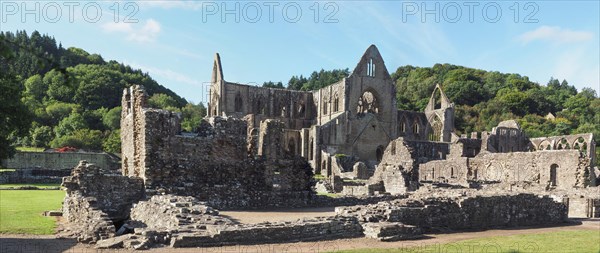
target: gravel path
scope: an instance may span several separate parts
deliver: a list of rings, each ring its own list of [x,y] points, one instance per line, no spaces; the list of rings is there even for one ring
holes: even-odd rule
[[[238,252],[323,252],[350,249],[373,248],[396,248],[424,246],[454,242],[462,240],[499,236],[503,236],[577,230],[597,230],[600,238],[600,219],[584,219],[579,223],[575,223],[554,227],[543,227],[499,229],[475,232],[463,232],[447,234],[428,234],[426,239],[394,242],[381,242],[371,239],[364,238],[344,239],[327,241],[253,245],[210,248],[183,248],[179,249],[165,248],[156,248],[146,251],[137,252],[171,252],[175,253],[192,252],[217,252],[221,253]],[[38,236],[32,235],[14,235],[0,234],[0,252],[75,252],[79,253],[96,252],[130,252],[126,250],[106,250],[98,251],[89,245],[79,244],[73,239],[56,239],[51,235]],[[266,217],[271,217],[275,219],[285,219],[298,217],[297,212],[285,212],[281,210],[272,212],[223,212],[242,221],[255,222],[260,222]],[[304,214],[300,217],[325,215],[330,212],[326,209],[316,209],[308,215]]]

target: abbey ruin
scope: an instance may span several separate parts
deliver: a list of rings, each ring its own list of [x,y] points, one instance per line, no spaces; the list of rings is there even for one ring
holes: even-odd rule
[[[123,92],[121,124],[122,157],[121,174],[83,162],[62,182],[68,193],[63,207],[67,224],[65,233],[86,242],[96,242],[99,248],[122,247],[139,249],[156,245],[188,247],[331,239],[364,236],[385,240],[400,240],[443,229],[482,229],[493,227],[565,223],[567,216],[600,217],[600,173],[595,166],[595,145],[592,133],[529,139],[514,120],[504,121],[490,131],[458,136],[454,130],[454,105],[437,85],[424,112],[397,110],[395,86],[376,47],[372,45],[366,51],[350,75],[336,83],[315,91],[300,91],[258,87],[225,81],[220,55],[215,56],[207,115],[195,133],[182,132],[178,113],[147,107],[144,87],[133,86]],[[288,223],[240,224],[219,214],[217,210],[306,207],[335,206],[337,215]],[[328,197],[317,192],[339,194],[338,198]]]

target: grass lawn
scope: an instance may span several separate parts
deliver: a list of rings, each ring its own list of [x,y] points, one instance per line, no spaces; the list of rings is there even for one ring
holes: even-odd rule
[[[30,183],[28,184],[0,184],[0,189],[13,188],[21,187],[26,186],[34,186],[40,188],[45,188],[60,187],[61,184],[57,184],[39,183]]]
[[[574,231],[548,232],[547,233],[490,237],[458,241],[454,243],[438,244],[428,246],[396,249],[363,249],[343,251],[335,251],[341,253],[357,253],[361,252],[370,253],[380,252],[391,253],[434,253],[467,252],[471,253],[482,252],[495,252],[514,253],[537,252],[552,252],[561,253],[565,252],[600,253],[600,231],[588,230],[576,230]]]
[[[317,195],[326,196],[332,198],[338,198],[342,195],[340,195],[336,193],[319,193],[321,192],[317,193]]]
[[[66,192],[59,190],[0,190],[0,233],[23,234],[53,234],[56,226],[55,221],[55,217],[48,217],[42,216],[43,211],[52,210],[60,210],[62,201]]]

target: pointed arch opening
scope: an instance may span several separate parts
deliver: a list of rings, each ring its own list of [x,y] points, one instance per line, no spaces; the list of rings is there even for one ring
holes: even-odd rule
[[[413,123],[412,128],[412,132],[416,139],[419,139],[420,137],[420,127],[419,120],[415,120]]]
[[[403,117],[402,116],[398,122],[398,135],[401,136],[405,136],[406,130],[406,119]]]
[[[340,111],[339,104],[339,97],[337,93],[334,95],[333,104],[332,112],[336,112]]]
[[[359,97],[357,108],[357,114],[362,114],[371,113],[376,114],[380,112],[379,102],[377,97],[373,91],[367,90],[368,91],[364,91],[360,98]]]
[[[431,129],[428,135],[428,137],[429,141],[433,141],[437,142],[441,141],[442,132],[443,124],[440,118],[436,115],[431,123]]]

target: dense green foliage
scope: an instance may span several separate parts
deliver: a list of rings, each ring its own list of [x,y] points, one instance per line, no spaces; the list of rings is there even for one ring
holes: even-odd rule
[[[287,88],[295,90],[306,90],[304,91],[316,90],[324,87],[339,81],[350,74],[350,72],[348,68],[344,69],[335,69],[330,71],[326,71],[322,69],[319,72],[315,71],[306,79],[303,75],[297,76],[292,76],[288,83]]]
[[[61,190],[0,190],[0,234],[4,233],[13,234],[55,234],[56,222],[55,217],[48,217],[40,215],[45,211],[52,210],[60,210],[62,201],[66,193]],[[17,185],[5,185],[8,186],[17,187]]]
[[[160,85],[147,74],[115,61],[105,61],[100,55],[90,54],[79,48],[64,48],[51,37],[34,32],[29,36],[23,31],[19,31],[14,34],[9,32],[0,32],[0,41],[12,58],[0,58],[0,73],[12,73],[13,77],[0,76],[3,89],[3,106],[15,107],[24,104],[25,111],[21,115],[33,115],[33,124],[25,120],[18,129],[22,132],[1,132],[1,137],[11,138],[13,144],[21,146],[46,147],[72,146],[78,148],[119,152],[120,148],[120,139],[118,133],[120,126],[121,98],[123,89],[135,84],[143,85],[150,97],[149,102],[150,106],[181,112],[184,116],[184,130],[192,131],[199,123],[205,110],[203,104],[191,104],[170,90]],[[5,150],[0,150],[0,154],[6,154]],[[2,110],[3,115],[11,115]]]
[[[578,93],[576,89],[565,81],[560,82],[552,77],[547,85],[543,86],[531,81],[526,77],[515,74],[505,74],[497,72],[492,72],[446,64],[437,64],[430,68],[407,66],[400,67],[391,75],[397,87],[398,108],[403,109],[420,111],[424,109],[436,84],[441,84],[446,94],[456,105],[456,130],[460,133],[489,130],[503,120],[510,119],[518,119],[525,132],[531,137],[558,135],[587,132],[594,132],[600,138],[600,100],[593,89],[585,88]],[[556,119],[545,119],[550,112]]]
[[[592,88],[584,88],[579,92],[565,80],[561,81],[552,78],[545,86],[531,81],[525,76],[492,72],[446,64],[437,64],[430,68],[407,66],[400,67],[391,75],[397,87],[398,108],[408,110],[423,111],[436,84],[441,84],[448,98],[456,104],[455,128],[458,133],[468,133],[474,131],[489,131],[501,121],[509,119],[517,119],[523,129],[529,137],[536,137],[562,135],[581,133],[594,133],[596,143],[600,143],[600,99]],[[551,113],[553,117],[546,117]]]

